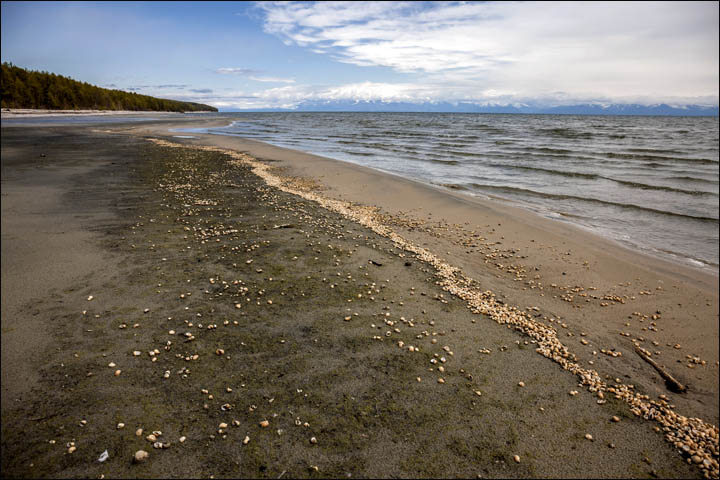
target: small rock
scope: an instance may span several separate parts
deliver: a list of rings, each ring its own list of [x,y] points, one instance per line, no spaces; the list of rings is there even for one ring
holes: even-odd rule
[[[248,437],[247,435],[243,440],[243,442],[242,440],[243,445],[247,445],[249,443],[250,439],[249,435]]]
[[[140,463],[145,461],[149,456],[149,453],[143,450],[138,450],[134,455],[134,460],[136,463]]]
[[[267,428],[269,426],[269,422],[268,420],[264,420],[260,422],[259,421],[259,426],[263,428]]]
[[[519,455],[515,455],[514,454],[513,459],[516,463],[520,463],[520,457]]]

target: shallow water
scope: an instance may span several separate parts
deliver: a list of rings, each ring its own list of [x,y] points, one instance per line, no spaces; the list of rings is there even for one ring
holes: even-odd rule
[[[548,217],[575,224],[635,248],[718,271],[718,117],[674,117],[462,114],[412,113],[298,113],[249,113],[221,114],[235,119],[230,126],[203,130],[209,133],[237,135],[379,169],[423,182],[446,186],[465,193],[509,201]]]

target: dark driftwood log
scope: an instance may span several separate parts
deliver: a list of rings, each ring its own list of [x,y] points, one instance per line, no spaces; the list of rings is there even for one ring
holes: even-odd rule
[[[665,370],[661,367],[653,360],[644,353],[639,347],[635,346],[635,351],[639,356],[653,367],[661,376],[665,381],[667,386],[670,390],[678,393],[682,393],[686,391],[687,387],[678,381],[673,377]]]

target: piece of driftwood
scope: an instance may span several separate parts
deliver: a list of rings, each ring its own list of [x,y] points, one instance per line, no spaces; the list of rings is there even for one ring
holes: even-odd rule
[[[642,351],[639,347],[635,346],[635,351],[639,356],[653,367],[661,376],[665,381],[667,386],[670,390],[678,393],[682,393],[687,391],[687,387],[678,381],[664,369]]]

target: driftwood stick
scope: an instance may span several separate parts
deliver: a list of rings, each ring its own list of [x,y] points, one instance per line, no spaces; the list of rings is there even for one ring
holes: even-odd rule
[[[669,389],[675,392],[680,393],[687,391],[687,387],[678,381],[673,377],[664,369],[642,351],[639,347],[635,346],[635,351],[639,356],[653,367],[660,375],[665,381]]]

